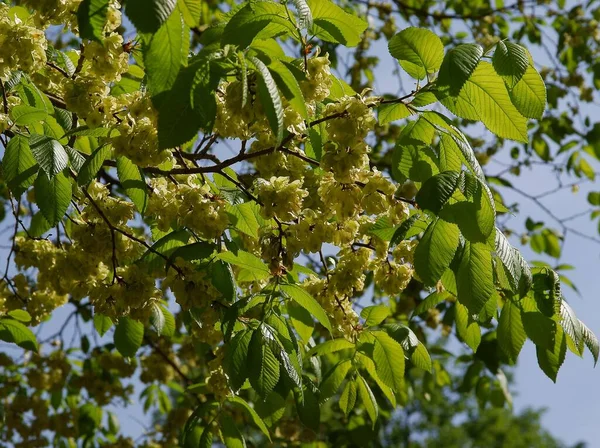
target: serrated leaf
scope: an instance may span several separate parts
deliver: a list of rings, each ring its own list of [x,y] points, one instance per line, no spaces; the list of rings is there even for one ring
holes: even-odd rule
[[[105,26],[107,18],[109,4],[109,0],[83,0],[80,4],[77,11],[77,18],[80,38],[98,41],[102,41]]]
[[[113,323],[112,319],[105,315],[99,313],[95,313],[93,319],[94,327],[98,333],[101,337],[112,327]]]
[[[433,213],[437,215],[443,206],[453,194],[458,184],[459,174],[458,172],[446,171],[432,177],[425,182],[417,194],[415,199],[420,208],[432,211]]]
[[[352,366],[351,360],[347,359],[339,362],[328,371],[320,385],[320,402],[323,403],[333,396],[337,391],[343,382]]]
[[[313,26],[310,33],[323,40],[329,42],[339,43],[347,47],[353,47],[359,44],[362,35],[368,26],[367,22],[355,15],[347,13],[341,8],[329,0],[306,0],[312,12],[313,20]]]
[[[362,353],[358,352],[355,354],[355,358],[360,364],[369,374],[378,386],[384,395],[395,409],[397,403],[396,398],[392,389],[384,383],[380,378],[377,373],[375,364],[372,359],[371,359]]]
[[[283,106],[281,98],[274,79],[266,65],[262,61],[255,57],[248,58],[256,67],[260,76],[258,79],[258,91],[261,102],[263,106],[272,131],[277,140],[277,146],[282,142],[284,126],[283,121]]]
[[[280,374],[280,365],[268,342],[264,340],[263,333],[259,330],[255,330],[252,335],[249,345],[248,360],[248,372],[251,385],[260,396],[264,398],[272,391],[279,380]]]
[[[374,428],[377,420],[379,409],[376,400],[370,388],[367,383],[362,376],[359,375],[357,378],[358,392],[361,399],[369,416],[372,421],[373,428]]]
[[[6,183],[15,196],[19,196],[34,183],[38,170],[37,164],[29,146],[28,140],[24,137],[17,135],[10,139],[6,147],[2,162],[2,171]]]
[[[69,146],[65,146],[64,148],[68,155],[70,162],[71,166],[77,175],[82,167],[86,160],[84,156],[80,154],[77,150]]]
[[[529,58],[527,50],[519,44],[501,41],[497,43],[492,60],[495,71],[502,76],[509,89],[512,89],[521,79],[525,73],[529,65]]]
[[[212,448],[213,446],[213,440],[214,436],[211,428],[204,428],[200,437],[198,448]]]
[[[600,349],[600,345],[596,336],[584,323],[580,321],[581,326],[582,330],[582,336],[585,344],[591,352],[594,359],[594,366],[597,363],[599,355]]]
[[[183,229],[181,230],[174,231],[161,238],[151,246],[153,251],[147,250],[138,261],[148,268],[148,272],[152,272],[160,270],[164,268],[166,262],[165,258],[171,257],[176,250],[189,242],[190,235],[188,231]],[[162,254],[163,256],[157,255]]]
[[[518,83],[513,88],[510,92],[510,99],[518,111],[525,117],[535,119],[542,119],[546,104],[546,88],[543,80],[534,67],[530,65]]]
[[[398,103],[383,104],[378,107],[378,118],[381,125],[385,124],[409,117],[412,113],[404,103]]]
[[[340,396],[339,403],[340,408],[347,418],[353,408],[356,402],[357,394],[357,387],[355,381],[348,381],[345,386]]]
[[[556,334],[554,339],[554,343],[548,350],[540,346],[536,346],[536,352],[539,366],[546,375],[554,382],[556,382],[558,372],[564,361],[567,347],[565,334],[561,326],[557,326]]]
[[[219,428],[226,448],[246,448],[246,444],[243,435],[237,427],[233,419],[229,414],[225,413],[221,413],[219,419]]]
[[[310,381],[305,381],[303,388],[300,392],[297,388],[294,391],[294,396],[296,403],[296,409],[301,422],[315,433],[319,433],[320,417],[320,408],[319,404],[318,391]]]
[[[536,345],[546,350],[550,350],[554,347],[557,330],[559,326],[557,325],[556,321],[540,312],[536,310],[525,309],[525,306],[522,313],[522,320],[527,337]]]
[[[236,229],[245,234],[258,239],[258,233],[259,225],[254,212],[254,204],[249,202],[239,204],[227,206],[227,211],[231,214],[233,218],[232,222]]]
[[[230,265],[222,261],[214,261],[210,267],[211,282],[221,294],[222,298],[227,302],[233,302],[236,297],[236,288],[233,273]]]
[[[475,353],[481,341],[481,331],[478,324],[470,314],[466,306],[462,305],[460,302],[456,302],[455,319],[456,329],[459,336]]]
[[[287,308],[291,323],[300,338],[304,343],[308,343],[314,330],[314,321],[311,314],[305,309],[294,302],[287,303]]]
[[[438,89],[442,92],[442,97],[448,95],[457,96],[468,79],[470,78],[478,64],[483,54],[483,50],[481,46],[477,44],[460,44],[448,51],[441,65],[437,82]]]
[[[142,344],[144,333],[144,326],[142,323],[127,317],[121,317],[116,326],[114,334],[114,343],[116,348],[123,357],[133,357]]]
[[[362,309],[360,315],[365,321],[365,327],[375,326],[379,324],[388,317],[392,313],[389,307],[385,305],[375,305],[373,306],[369,306]]]
[[[86,186],[96,177],[106,159],[110,156],[111,148],[109,145],[101,145],[91,154],[83,164],[80,169],[77,176],[77,182],[79,186]]]
[[[404,357],[404,350],[400,344],[383,331],[374,331],[370,333],[375,339],[373,354],[373,359],[376,365],[378,374],[384,383],[397,392],[402,390],[404,382],[404,370],[405,366]]]
[[[287,66],[282,62],[278,60],[273,60],[268,67],[272,76],[284,97],[288,100],[290,104],[304,119],[308,120],[308,114],[305,101],[297,79]]]
[[[498,344],[505,354],[512,362],[516,362],[518,356],[526,340],[526,334],[521,315],[521,309],[509,299],[505,301],[499,318],[497,334]]]
[[[313,21],[312,13],[308,4],[306,0],[292,0],[292,2],[296,8],[299,17],[299,21],[298,26],[302,29],[311,29]]]
[[[153,96],[170,89],[175,83],[182,65],[187,65],[189,46],[189,29],[185,24],[180,13],[177,9],[160,28],[156,33],[144,39],[144,62],[148,88]],[[164,3],[171,3],[175,4],[175,0],[152,0],[151,4]],[[136,0],[136,3],[142,3],[146,4],[146,0]]]
[[[287,295],[291,299],[295,301],[299,305],[308,311],[319,322],[327,329],[331,332],[332,330],[331,324],[327,315],[321,305],[307,292],[302,287],[295,285],[280,285],[281,291]]]
[[[152,303],[151,308],[150,323],[155,330],[158,335],[162,335],[163,331],[165,327],[165,318],[162,307],[156,303]]]
[[[228,251],[217,254],[217,258],[226,262],[240,267],[249,272],[256,281],[268,278],[270,274],[268,267],[262,260],[254,255],[244,251],[238,250],[237,254]]]
[[[13,107],[10,111],[10,115],[15,125],[21,126],[25,126],[40,122],[49,116],[46,110],[41,109],[31,106],[22,104]]]
[[[309,357],[317,355],[320,356],[327,354],[333,353],[342,350],[347,349],[351,349],[355,348],[355,344],[345,339],[341,338],[337,338],[326,341],[312,348],[307,352],[306,357]]]
[[[414,258],[414,265],[417,273],[425,285],[435,285],[440,279],[444,272],[450,265],[453,259],[459,244],[460,233],[457,225],[438,218],[433,222],[429,226],[419,243],[415,251]]]
[[[58,224],[68,209],[72,195],[72,189],[70,181],[60,172],[50,180],[44,171],[40,171],[35,181],[34,185],[37,205],[49,224],[53,227]]]
[[[182,0],[178,2],[178,6],[180,10],[185,22],[188,27],[192,28],[197,27],[200,23],[201,18],[202,14],[202,0]]]
[[[177,0],[128,0],[126,4],[126,14],[139,32],[144,33],[156,33],[161,28],[163,24],[167,22],[170,16],[172,16],[177,4]],[[183,3],[189,3],[188,1]]]
[[[460,262],[457,272],[457,276],[458,300],[467,307],[470,313],[474,314],[478,314],[494,292],[493,274],[491,255],[488,246],[482,243],[471,243],[467,241],[461,255]]]
[[[271,438],[268,429],[263,421],[253,408],[244,400],[237,396],[231,396],[226,400],[243,408],[250,416],[255,425],[256,425],[267,438],[271,442]]]
[[[0,340],[15,344],[24,349],[27,350],[37,351],[38,345],[36,338],[32,331],[19,321],[14,319],[2,318],[0,321]]]
[[[171,312],[167,309],[161,305],[161,309],[164,317],[164,325],[162,331],[162,335],[169,338],[174,336],[176,328],[176,323],[175,318]]]
[[[285,412],[286,406],[286,400],[280,395],[274,391],[267,396],[265,400],[257,400],[255,406],[256,410],[267,426],[272,427],[281,419]]]
[[[389,40],[388,47],[390,53],[394,58],[398,59],[401,66],[410,76],[416,79],[421,79],[425,78],[427,74],[437,72],[441,65],[444,57],[444,50],[443,45],[439,37],[431,31],[423,28],[410,27],[403,30],[394,36]]]
[[[119,180],[127,195],[131,200],[140,214],[144,214],[148,204],[147,187],[143,171],[129,160],[127,157],[122,156],[117,158],[117,172]]]
[[[51,178],[66,168],[68,164],[69,158],[67,153],[62,145],[57,140],[44,136],[35,134],[30,136],[29,141],[29,145],[34,158],[47,175]]]
[[[573,352],[579,356],[582,356],[583,352],[583,335],[580,320],[576,317],[575,313],[565,300],[561,300],[560,317],[560,323],[566,335],[568,348]]]

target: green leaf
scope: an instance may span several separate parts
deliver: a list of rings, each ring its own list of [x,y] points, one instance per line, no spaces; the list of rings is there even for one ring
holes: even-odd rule
[[[32,331],[16,319],[1,318],[0,321],[0,340],[15,344],[24,349],[27,350],[37,351],[38,347],[36,338]]]
[[[53,227],[58,224],[68,209],[72,195],[72,189],[70,181],[60,172],[50,180],[44,171],[40,171],[34,185],[37,205],[49,224]]]
[[[316,355],[321,356],[327,354],[333,353],[341,350],[348,349],[355,349],[355,344],[343,338],[338,338],[326,341],[312,348],[307,352],[306,356],[307,358]]]
[[[168,258],[172,256],[175,251],[189,242],[190,236],[187,230],[181,229],[183,230],[174,231],[161,238],[152,245],[152,250],[147,250],[140,259],[139,262],[147,267],[148,272],[154,272],[163,269],[165,266],[165,257]],[[162,254],[164,257],[162,257],[158,254]]]
[[[491,256],[489,248],[484,243],[471,243],[467,241],[461,255],[460,262],[457,273],[458,300],[467,307],[470,313],[474,314],[478,314],[494,292],[493,273]]]
[[[204,429],[200,438],[198,447],[201,448],[212,448],[213,446],[213,440],[214,436],[211,428],[204,428]]]
[[[600,349],[600,345],[598,339],[595,335],[584,323],[580,321],[582,329],[582,336],[585,344],[591,352],[594,359],[594,365],[596,365],[598,360]]]
[[[415,251],[414,258],[414,265],[417,273],[425,285],[435,285],[449,266],[453,259],[459,244],[460,233],[457,225],[448,222],[438,218],[430,225],[420,241]]]
[[[376,365],[378,375],[387,386],[391,387],[394,391],[398,392],[402,390],[404,383],[404,371],[405,367],[404,356],[404,350],[400,344],[383,331],[374,331],[370,333],[375,339],[373,354],[373,359]]]
[[[353,408],[356,402],[357,394],[357,386],[355,381],[348,381],[342,392],[340,396],[339,403],[340,408],[347,418]]]
[[[117,158],[117,174],[123,188],[124,188],[127,195],[131,200],[140,214],[144,215],[148,202],[147,187],[142,169],[133,164],[128,158],[122,156]]]
[[[121,317],[116,326],[114,334],[114,343],[116,348],[123,357],[133,357],[142,344],[144,333],[144,326],[142,323],[127,317]]]
[[[509,89],[512,89],[521,79],[525,73],[529,65],[529,56],[527,50],[521,45],[509,42],[501,41],[497,43],[492,62],[495,70],[498,74],[502,76]]]
[[[528,118],[537,119],[542,119],[546,104],[546,88],[543,80],[534,67],[530,65],[523,76],[510,92],[510,99],[520,114]]]
[[[274,79],[266,65],[256,57],[250,57],[249,60],[254,64],[260,75],[258,79],[258,91],[261,102],[263,106],[272,131],[277,139],[277,146],[282,142],[284,126],[283,119],[283,107],[281,98]]]
[[[189,31],[177,9],[167,20],[156,33],[144,40],[144,62],[148,88],[153,96],[170,89],[175,83],[182,65],[187,65],[189,46]],[[138,0],[138,2],[146,3],[146,0]],[[151,3],[159,2],[161,0],[155,0]]]
[[[297,79],[287,66],[282,62],[278,60],[273,60],[268,67],[272,76],[284,97],[288,100],[290,104],[304,119],[308,119],[308,114],[305,101]]]
[[[556,321],[543,314],[542,312],[535,310],[524,309],[522,313],[522,320],[527,337],[537,346],[547,350],[552,350],[555,344],[558,327]]]
[[[398,59],[401,66],[410,76],[416,79],[423,79],[429,74],[437,72],[441,65],[444,58],[444,50],[443,45],[439,37],[431,31],[423,28],[410,27],[403,30],[394,36],[389,40],[388,47],[390,53],[394,58]]]
[[[98,333],[101,337],[112,327],[113,323],[112,319],[105,315],[99,313],[95,313],[93,319],[94,327]]]
[[[268,278],[270,274],[268,267],[262,260],[254,255],[244,251],[238,250],[237,254],[228,251],[217,254],[217,258],[226,262],[240,267],[249,272],[256,281]]]
[[[246,448],[246,444],[242,434],[235,424],[234,420],[229,414],[225,413],[221,413],[219,417],[219,426],[224,443],[226,448]]]
[[[175,318],[171,312],[165,308],[166,307],[161,306],[161,310],[164,318],[164,325],[162,331],[162,336],[169,337],[169,338],[174,336],[176,328]]]
[[[83,164],[80,169],[77,176],[77,182],[79,186],[86,186],[96,177],[104,162],[111,154],[111,147],[108,145],[101,145],[91,154]]]
[[[10,115],[15,125],[21,126],[25,126],[33,124],[41,121],[48,117],[48,114],[46,110],[41,109],[27,105],[18,105],[13,107],[10,111]]]
[[[280,290],[299,305],[308,311],[313,316],[327,329],[331,332],[332,328],[328,317],[321,305],[307,292],[302,287],[295,285],[280,285]]]
[[[229,378],[229,384],[234,391],[239,390],[248,377],[248,354],[250,342],[253,333],[248,330],[244,330],[237,333],[225,347],[224,368]]]
[[[560,319],[560,323],[564,331],[567,338],[567,344],[570,350],[579,356],[582,356],[584,343],[583,338],[583,333],[581,323],[575,314],[574,310],[569,306],[565,300],[561,300]]]
[[[462,305],[460,302],[456,302],[455,317],[456,329],[459,336],[475,353],[481,341],[481,331],[479,325],[470,314],[466,306]]]
[[[185,22],[188,27],[192,28],[197,27],[200,23],[201,18],[202,14],[202,0],[182,0],[177,3]]]
[[[369,327],[378,325],[390,315],[391,311],[389,307],[385,305],[376,305],[363,308],[360,315],[365,321],[365,326]]]
[[[248,362],[248,372],[251,385],[260,396],[264,398],[272,391],[279,380],[280,374],[280,365],[268,342],[264,338],[263,333],[259,330],[255,330],[252,335],[249,345]]]
[[[528,142],[527,121],[519,112],[513,104],[502,79],[488,62],[481,61],[461,90],[456,102],[452,105],[445,99],[443,103],[451,112],[468,119],[479,119],[491,131],[500,137],[523,142]]]
[[[475,70],[483,54],[483,50],[481,46],[477,44],[460,44],[446,53],[439,71],[439,75],[436,83],[443,96],[449,94],[453,96],[457,96],[467,81],[471,76]]]
[[[222,37],[222,44],[229,44],[236,45],[242,48],[246,48],[256,39],[261,40],[279,36],[286,34],[295,35],[295,26],[289,19],[285,7],[278,3],[263,1],[255,1],[239,9],[226,25]]]
[[[557,326],[557,329],[553,345],[548,350],[540,346],[536,346],[536,352],[539,366],[546,375],[554,382],[556,382],[558,371],[562,365],[565,359],[567,346],[565,334],[561,326]]]
[[[372,421],[373,428],[374,428],[377,420],[378,414],[378,406],[375,398],[372,391],[366,381],[362,376],[358,375],[356,382],[358,386],[358,393],[362,400],[368,415]]]
[[[237,230],[254,238],[258,238],[258,233],[259,225],[254,212],[254,203],[249,202],[227,206],[227,210],[233,219],[231,220]]]
[[[513,363],[516,362],[518,356],[526,340],[526,334],[521,315],[521,309],[508,298],[503,305],[498,324],[497,334],[498,344],[505,354]]]
[[[410,104],[415,107],[423,107],[431,104],[437,102],[437,98],[433,92],[427,91],[421,91],[415,95]]]
[[[32,319],[31,315],[25,310],[16,309],[14,310],[8,311],[6,314],[14,319],[24,323],[29,323]]]
[[[312,13],[308,4],[306,0],[292,0],[292,4],[293,3],[297,11],[299,17],[299,21],[298,26],[302,29],[308,29],[312,27],[313,20]]]
[[[17,135],[10,139],[6,147],[2,163],[2,168],[4,179],[8,186],[15,196],[19,196],[33,184],[37,174],[38,170],[37,164],[30,149],[28,140],[24,137]]]
[[[236,295],[236,288],[233,273],[229,264],[222,261],[214,261],[210,267],[210,271],[211,281],[216,288],[221,294],[223,299],[228,302],[234,302]]]
[[[347,13],[341,8],[329,0],[308,0],[307,2],[312,12],[313,20],[312,34],[320,39],[329,42],[339,43],[347,47],[354,47],[360,42],[362,34],[368,26],[367,22],[355,15]]]
[[[430,309],[434,308],[440,303],[446,300],[450,295],[447,291],[441,292],[436,292],[438,291],[432,293],[428,296],[414,309],[413,313],[414,317],[420,315],[426,312]]]
[[[416,196],[416,201],[420,208],[431,211],[437,215],[443,206],[453,194],[457,186],[459,178],[459,173],[452,171],[446,171],[432,177],[423,184]]]
[[[265,435],[270,442],[271,438],[267,427],[263,421],[253,408],[244,400],[237,396],[232,396],[227,398],[227,400],[235,405],[244,409],[250,416],[253,422],[261,431]]]
[[[109,0],[83,0],[80,4],[77,11],[77,18],[80,38],[85,39],[94,40],[101,42],[104,35],[104,28],[106,23],[109,4]]]
[[[30,136],[29,141],[29,145],[33,156],[40,166],[47,174],[49,178],[51,178],[66,168],[68,164],[69,158],[67,153],[62,145],[57,140],[44,136],[35,134]]]
[[[296,409],[301,422],[315,433],[319,433],[320,419],[320,413],[319,400],[317,396],[318,391],[310,381],[305,381],[305,383],[302,390],[294,389],[294,395],[296,403]]]
[[[255,404],[255,409],[267,426],[271,427],[275,425],[281,418],[284,415],[286,407],[286,400],[276,392],[271,392],[266,398],[265,400],[257,400]]]
[[[165,318],[162,307],[156,303],[152,303],[151,308],[150,323],[156,332],[159,336],[163,334],[163,330],[165,327]]]
[[[399,102],[397,103],[383,104],[378,107],[378,118],[381,125],[385,124],[409,117],[412,113],[404,103]]]
[[[163,24],[167,22],[170,16],[172,16],[177,4],[177,0],[128,0],[126,4],[126,13],[128,17],[140,33],[156,33],[161,28]],[[188,4],[193,3],[188,0],[182,3]],[[196,8],[200,8],[199,4]]]
[[[315,324],[311,314],[305,309],[294,302],[287,303],[287,308],[291,323],[301,339],[304,343],[308,343],[313,333]]]
[[[347,359],[339,362],[330,370],[328,372],[323,379],[320,386],[320,402],[323,403],[333,396],[337,391],[343,382],[352,366],[351,360]]]

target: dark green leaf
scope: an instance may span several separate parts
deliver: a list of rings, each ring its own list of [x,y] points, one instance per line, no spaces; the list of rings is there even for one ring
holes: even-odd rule
[[[115,329],[114,336],[114,342],[115,346],[121,355],[125,357],[133,357],[142,344],[144,333],[144,326],[142,323],[127,317],[121,317]]]
[[[83,0],[80,4],[77,11],[77,17],[79,30],[79,34],[82,39],[101,41],[104,35],[104,28],[106,23],[109,4],[109,0]]]
[[[37,205],[50,226],[54,227],[62,219],[68,208],[71,200],[72,192],[71,182],[60,172],[50,180],[44,171],[40,171],[34,183]]]
[[[156,33],[168,19],[176,8],[177,0],[128,0],[126,4],[126,13],[128,17],[140,33]],[[188,4],[187,0],[183,3]]]
[[[2,162],[2,166],[4,179],[8,186],[15,196],[19,196],[34,183],[38,170],[37,164],[31,151],[28,140],[24,137],[17,135],[10,139],[6,148]]]
[[[427,285],[435,285],[440,279],[444,272],[450,265],[453,259],[459,244],[460,233],[457,225],[438,218],[430,225],[420,241],[415,251],[414,258],[414,263],[417,273],[423,282]]]
[[[125,157],[123,156],[117,158],[117,174],[123,188],[124,188],[127,195],[135,205],[137,210],[143,215],[144,214],[148,203],[147,188],[144,175],[142,170]]]
[[[29,140],[30,148],[33,156],[40,166],[47,174],[51,178],[66,168],[68,164],[69,158],[67,153],[62,145],[58,141],[48,137],[40,135],[32,135]]]

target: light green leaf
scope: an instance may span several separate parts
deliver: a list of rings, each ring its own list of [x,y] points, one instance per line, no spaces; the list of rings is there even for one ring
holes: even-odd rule
[[[35,181],[34,185],[37,204],[48,223],[53,227],[58,224],[68,209],[71,199],[72,193],[71,182],[60,172],[50,180],[44,171],[40,171]]]
[[[470,314],[466,306],[462,305],[460,302],[456,302],[455,317],[456,329],[459,336],[475,353],[481,341],[481,331],[478,324]]]
[[[400,102],[395,103],[383,104],[378,107],[378,118],[381,125],[385,124],[409,117],[411,114],[411,112],[405,104]]]
[[[98,333],[101,337],[112,327],[113,323],[112,319],[105,315],[99,313],[95,313],[93,319],[94,327]]]
[[[287,284],[289,285],[280,285],[280,290],[297,303],[309,312],[327,329],[331,332],[332,328],[329,319],[320,304],[307,292],[300,286]]]
[[[312,12],[313,20],[313,26],[310,33],[323,40],[329,42],[339,43],[347,47],[354,47],[360,42],[362,34],[368,26],[367,22],[355,15],[347,13],[341,8],[329,0],[308,0],[307,2]]]
[[[202,14],[202,0],[179,0],[178,6],[183,16],[185,22],[188,27],[193,28],[198,26],[200,22]]]
[[[385,305],[376,305],[363,308],[360,315],[365,321],[365,327],[375,326],[379,324],[388,317],[392,313],[389,307]]]
[[[439,71],[439,75],[436,83],[441,93],[441,98],[448,95],[457,96],[469,78],[470,78],[478,64],[483,54],[483,50],[481,46],[477,44],[459,44],[448,52],[445,57]]]
[[[144,326],[142,323],[127,317],[121,317],[119,320],[114,333],[114,342],[115,346],[121,355],[125,357],[133,357],[142,344],[144,333]]]
[[[336,352],[342,350],[355,348],[355,344],[345,339],[341,338],[337,338],[326,341],[312,348],[307,352],[306,356],[307,358],[316,355],[320,356]]]
[[[301,339],[304,343],[308,343],[314,330],[314,321],[311,314],[305,309],[294,302],[291,302],[287,304],[288,313],[292,324]]]
[[[144,215],[148,202],[147,187],[144,176],[143,171],[131,162],[128,158],[122,156],[117,158],[117,174],[123,188],[124,188],[127,195],[131,200],[140,214]]]
[[[356,380],[358,387],[358,391],[359,395],[372,422],[374,429],[378,415],[378,406],[375,398],[369,386],[362,376],[359,375]]]
[[[530,65],[520,80],[510,92],[510,99],[518,111],[525,117],[535,119],[542,119],[546,104],[546,88],[543,80],[534,67]]]
[[[526,340],[526,334],[521,315],[521,309],[509,299],[504,303],[499,320],[497,334],[498,344],[506,355],[512,362],[516,362],[518,356]]]
[[[284,97],[288,100],[290,104],[304,119],[308,119],[308,114],[305,101],[297,79],[287,66],[282,62],[278,60],[273,60],[268,67],[272,76]]]
[[[14,319],[2,318],[0,321],[0,340],[15,344],[24,349],[27,350],[37,351],[38,347],[36,338],[32,331],[22,323]]]
[[[225,413],[221,413],[219,417],[219,426],[222,437],[226,448],[246,448],[246,444],[242,434],[235,424],[234,420],[229,414]]]
[[[375,364],[372,359],[363,354],[356,351],[355,358],[359,363],[369,374],[378,386],[391,405],[395,408],[397,404],[396,398],[392,389],[383,382],[377,373]]]
[[[255,330],[252,335],[249,345],[248,360],[248,372],[251,385],[260,396],[264,399],[273,389],[279,380],[280,374],[280,365],[268,342],[264,340],[263,333],[259,330]]]
[[[274,391],[267,396],[265,400],[257,400],[255,403],[255,408],[257,412],[268,427],[273,427],[284,415],[286,407],[286,400],[280,395]]]
[[[412,77],[416,79],[423,79],[427,75],[438,71],[444,58],[444,50],[443,45],[439,37],[431,31],[423,28],[410,27],[403,30],[391,38],[388,44],[388,48],[391,55],[398,60],[403,69]]]
[[[96,177],[104,162],[111,154],[111,146],[107,145],[101,145],[91,154],[83,164],[77,175],[77,181],[79,186],[86,186]]]
[[[417,203],[421,209],[429,210],[437,215],[443,206],[453,194],[457,186],[460,173],[452,171],[445,171],[430,178],[424,183],[415,198]]]
[[[521,45],[510,42],[501,41],[497,43],[492,62],[495,70],[498,74],[502,76],[510,91],[521,79],[525,73],[529,65],[529,56],[527,50]]]
[[[404,350],[400,344],[383,331],[374,331],[370,333],[375,339],[373,354],[373,359],[376,365],[378,374],[384,383],[397,392],[402,390],[404,382],[404,371],[405,367],[404,356]]]
[[[179,10],[176,10],[160,28],[156,33],[144,39],[144,62],[148,88],[153,96],[170,89],[174,85],[181,67],[187,64],[189,45],[189,29],[185,24]],[[146,3],[146,0],[138,0],[138,3]],[[160,0],[153,0],[152,3],[163,2]]]
[[[425,285],[435,285],[440,279],[444,272],[450,265],[453,259],[459,244],[460,233],[457,225],[438,218],[430,225],[420,241],[415,251],[414,258],[414,263],[417,273]]]
[[[339,362],[326,374],[320,386],[320,402],[323,403],[333,396],[337,391],[343,382],[352,366],[351,360],[347,359]]]
[[[238,249],[237,255],[230,251],[218,253],[216,257],[226,262],[240,267],[249,272],[256,281],[268,278],[270,274],[268,267],[262,260],[254,255]]]
[[[49,116],[46,110],[41,109],[27,105],[22,105],[13,106],[10,111],[10,115],[15,125],[21,126],[25,126],[42,121]]]
[[[340,396],[339,403],[340,408],[347,418],[353,408],[356,402],[357,394],[357,386],[355,381],[348,381],[345,386]]]
[[[557,326],[557,329],[553,346],[548,349],[546,349],[540,346],[536,346],[536,352],[539,366],[546,375],[554,382],[556,382],[558,372],[565,359],[567,346],[565,334],[561,326]]]
[[[233,404],[244,409],[250,416],[253,422],[261,431],[265,435],[269,441],[272,441],[267,427],[264,422],[252,407],[244,400],[238,396],[231,396],[226,399]]]
[[[277,139],[277,145],[279,145],[283,137],[284,124],[283,123],[283,107],[281,98],[274,79],[269,70],[262,61],[254,57],[248,59],[254,64],[260,75],[258,82],[258,90],[260,99],[263,106],[272,131]]]
[[[44,136],[35,134],[30,136],[29,141],[29,145],[34,158],[42,169],[51,178],[66,168],[69,160],[68,155],[63,146],[56,140],[45,136]]]
[[[458,300],[467,307],[470,313],[474,314],[478,314],[494,292],[493,274],[491,255],[488,246],[482,243],[471,243],[467,241],[462,252],[457,274]]]
[[[431,104],[438,101],[438,100],[434,93],[429,91],[422,91],[417,93],[411,101],[410,104],[415,107],[423,107]]]
[[[599,355],[600,349],[600,345],[597,337],[584,323],[580,321],[582,329],[582,336],[585,344],[591,352],[594,359],[594,366],[597,363]]]
[[[6,314],[14,319],[24,323],[29,323],[32,319],[31,315],[26,310],[16,309],[14,310],[8,311]]]
[[[175,318],[171,312],[163,306],[161,306],[161,310],[164,318],[164,325],[162,331],[162,335],[169,338],[174,336],[176,328],[176,323]]]
[[[109,0],[83,0],[80,4],[77,11],[77,18],[80,38],[98,41],[102,41],[104,34],[104,28],[106,23],[109,4]]]
[[[2,168],[4,179],[8,186],[15,196],[19,196],[34,183],[38,170],[37,164],[29,146],[28,140],[24,137],[17,135],[10,139],[6,147],[2,163]]]
[[[152,303],[151,308],[150,323],[155,330],[158,335],[162,335],[166,320],[163,311],[162,307],[156,303]]]
[[[440,303],[444,301],[451,296],[447,291],[439,292],[435,291],[429,295],[414,309],[413,313],[414,317],[420,315],[426,312],[430,309],[434,308]]]
[[[583,347],[584,343],[583,338],[583,333],[580,321],[576,316],[574,310],[569,306],[565,300],[561,300],[560,319],[560,323],[564,331],[567,338],[567,344],[570,350],[579,356],[583,356]]]
[[[259,225],[254,212],[254,203],[249,202],[233,205],[228,205],[227,208],[228,213],[233,217],[232,222],[235,228],[241,232],[254,238],[258,238],[258,233]]]
[[[126,4],[126,13],[128,17],[140,33],[156,33],[168,19],[172,14],[175,9],[177,4],[177,0],[128,0]],[[187,0],[183,3],[191,3]]]
[[[298,13],[299,19],[298,26],[302,29],[310,29],[312,26],[313,20],[311,11],[309,6],[306,0],[292,0],[292,4],[293,3]]]

